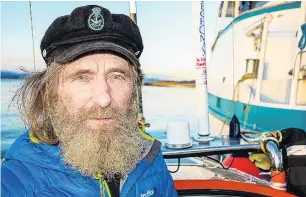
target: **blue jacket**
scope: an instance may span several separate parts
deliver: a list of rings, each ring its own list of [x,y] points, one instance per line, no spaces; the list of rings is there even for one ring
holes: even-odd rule
[[[1,187],[2,185],[1,197],[52,197],[56,196],[71,197],[92,197],[109,196],[107,183],[102,179],[91,177],[84,177],[77,171],[64,164],[59,151],[59,147],[40,143],[36,143],[30,140],[28,131],[15,141],[5,155],[5,160],[1,168],[2,178]],[[161,145],[159,141],[155,140],[148,154],[138,163],[136,167],[128,176],[124,183],[119,196],[134,197],[134,196],[141,197],[159,196],[162,197],[175,197],[177,194],[174,187],[173,180],[168,170],[160,149]]]

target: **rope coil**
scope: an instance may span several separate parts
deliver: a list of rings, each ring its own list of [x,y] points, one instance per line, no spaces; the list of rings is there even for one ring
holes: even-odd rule
[[[266,132],[262,133],[262,135],[260,137],[260,147],[264,154],[268,155],[268,153],[265,146],[268,141],[274,141],[279,147],[279,145],[282,140],[282,135],[280,131],[276,131],[272,132]]]
[[[299,50],[303,50],[305,48],[306,44],[306,23],[302,25],[301,26],[302,35],[298,44],[298,47],[301,49]]]

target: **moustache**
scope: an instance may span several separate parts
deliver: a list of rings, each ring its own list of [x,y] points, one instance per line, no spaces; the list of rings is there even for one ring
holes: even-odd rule
[[[127,114],[127,110],[117,109],[119,108],[113,107],[111,106],[106,108],[102,108],[98,106],[94,106],[88,110],[80,110],[79,114],[78,112],[76,118],[81,121],[84,121],[88,119],[100,119],[111,118],[116,119],[121,117]]]

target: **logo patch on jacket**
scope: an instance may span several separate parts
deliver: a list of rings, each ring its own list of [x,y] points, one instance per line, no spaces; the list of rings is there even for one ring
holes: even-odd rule
[[[140,197],[148,197],[153,196],[154,192],[154,190],[149,190],[144,194],[140,194]]]
[[[141,194],[141,196],[139,197],[150,197],[154,195],[155,193],[156,195],[156,188],[155,187],[151,190],[149,190],[145,193]]]
[[[164,197],[167,192],[165,186],[167,184],[163,184],[164,182],[162,178],[162,174],[158,172],[159,173],[155,173],[154,176],[148,176],[142,179],[138,180],[137,184],[135,185],[136,195],[138,197]]]

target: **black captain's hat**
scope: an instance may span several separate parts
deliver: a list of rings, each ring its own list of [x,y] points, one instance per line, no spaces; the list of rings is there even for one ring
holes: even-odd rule
[[[139,58],[143,50],[143,44],[141,35],[138,27],[130,17],[122,14],[112,14],[108,9],[95,5],[89,5],[74,9],[70,15],[58,17],[49,27],[45,33],[40,45],[41,53],[48,67],[54,60],[58,63],[63,64],[71,61],[83,55],[98,52],[111,52],[122,55],[135,65],[138,69],[140,67]]]

